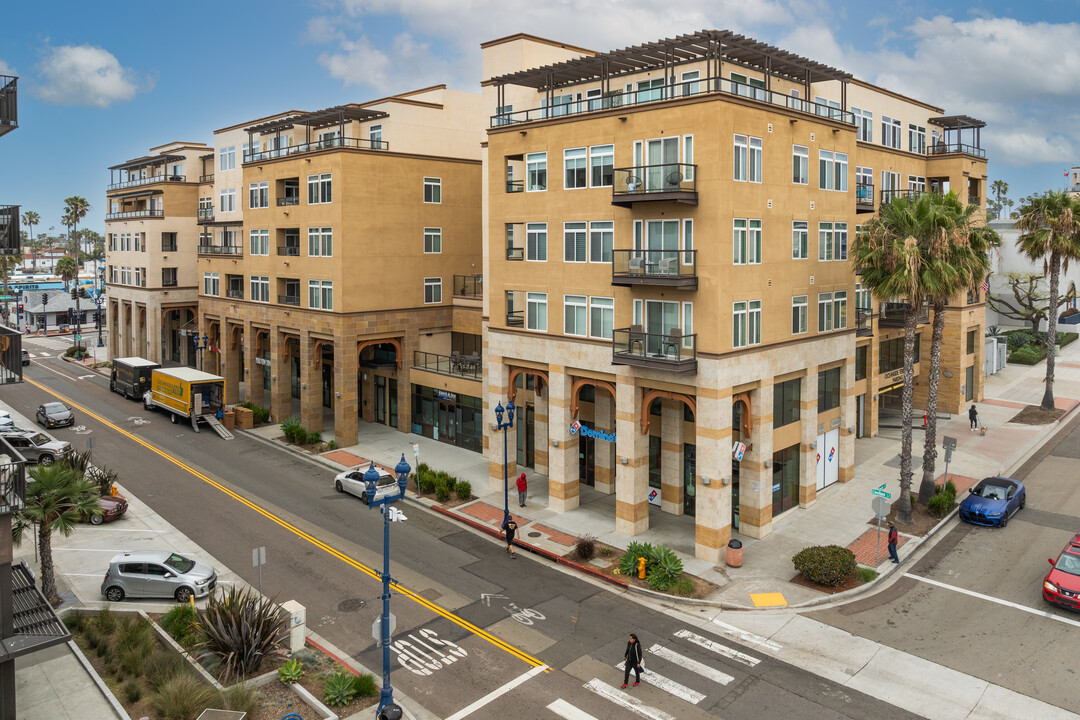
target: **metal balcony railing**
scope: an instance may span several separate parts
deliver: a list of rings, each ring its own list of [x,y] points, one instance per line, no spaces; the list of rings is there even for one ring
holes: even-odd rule
[[[482,375],[482,355],[444,355],[420,351],[413,351],[413,367],[431,372],[476,380],[480,380]]]
[[[14,461],[0,465],[0,515],[8,515],[25,510],[26,486],[26,474],[24,462],[18,460],[21,456],[4,441],[0,441],[0,453],[5,454]]]
[[[506,193],[519,193],[524,192],[525,188],[524,184],[524,180],[506,180]]]
[[[881,191],[881,204],[889,204],[894,199],[903,198],[911,202],[927,191],[923,191],[908,189],[887,189]]]
[[[244,293],[243,289],[236,289],[230,288],[226,290],[226,297],[233,299],[244,299]]]
[[[299,205],[300,200],[299,196],[295,195],[291,195],[289,196],[283,196],[277,198],[277,204],[280,208],[280,206],[292,206]]]
[[[139,210],[111,213],[106,214],[106,220],[125,219],[147,217],[164,217],[163,209],[144,209]]]
[[[686,289],[697,289],[698,279],[696,272],[696,250],[625,250],[615,249],[612,254],[612,284],[625,286],[632,285],[645,285],[668,286]]]
[[[199,245],[197,250],[198,254],[211,255],[227,255],[234,256],[243,254],[243,245]]]
[[[871,183],[856,182],[856,204],[857,208],[869,207],[872,211],[874,204],[874,185]]]
[[[300,254],[300,247],[297,245],[286,245],[277,247],[277,254],[280,256],[294,256],[298,257]]]
[[[512,261],[524,261],[525,250],[523,247],[506,247],[506,259]]]
[[[969,195],[967,198],[967,204],[971,206],[975,206],[977,207],[981,206],[981,197],[977,195]]]
[[[107,190],[113,190],[139,186],[162,182],[186,182],[186,176],[182,175],[176,175],[158,174],[150,176],[130,179],[125,181],[111,184],[107,186]]]
[[[873,314],[871,309],[867,308],[855,308],[855,324],[857,336],[873,336]]]
[[[483,274],[476,274],[474,275],[455,275],[453,278],[453,295],[457,297],[476,298],[483,298]]]
[[[879,304],[878,323],[879,327],[904,327],[905,317],[909,304],[906,302],[883,302]],[[929,322],[929,304],[924,302],[921,306],[916,318],[916,323],[920,325],[925,324]]]
[[[683,163],[665,163],[661,164],[614,168],[613,204],[627,205],[641,200],[665,201],[672,200],[697,205],[696,174],[696,165]]]
[[[668,370],[681,373],[697,373],[696,347],[696,334],[683,335],[680,329],[674,328],[666,334],[646,333],[640,325],[628,328],[614,329],[612,341],[612,363],[618,365],[630,365]]]
[[[213,221],[215,217],[215,209],[211,207],[212,208],[199,208],[197,212],[197,221]]]
[[[210,174],[208,175],[201,175],[199,179],[199,183],[213,183],[215,178],[215,174]]]
[[[18,128],[17,95],[17,77],[4,75],[0,75],[0,136]]]
[[[927,154],[932,155],[940,155],[956,153],[963,153],[973,155],[981,158],[985,158],[986,154],[985,150],[978,146],[962,143],[947,143],[940,140],[927,146]]]
[[[243,163],[259,162],[284,157],[337,148],[376,150],[389,150],[389,145],[386,141],[363,138],[341,137],[337,138],[328,138],[277,149],[270,149],[259,152],[244,154]]]
[[[506,323],[508,327],[524,327],[524,310],[511,310],[507,312]]]
[[[300,295],[278,295],[278,303],[283,305],[300,306]]]

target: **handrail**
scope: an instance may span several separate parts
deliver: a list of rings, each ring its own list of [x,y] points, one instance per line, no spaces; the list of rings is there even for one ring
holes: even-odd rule
[[[298,295],[295,296],[291,295],[278,295],[278,303],[280,304],[298,306],[300,305],[300,296]]]
[[[855,186],[856,190],[856,204],[868,204],[872,205],[874,202],[874,187],[873,183],[856,182]]]
[[[226,295],[228,298],[239,299],[244,299],[244,291],[241,289],[226,289]]]
[[[523,261],[525,249],[522,247],[506,247],[506,259],[513,261]]]
[[[214,182],[215,174],[210,174],[208,175],[201,175],[199,181],[201,183],[210,183]]]
[[[215,209],[212,207],[208,208],[199,208],[197,212],[197,216],[198,220],[205,220],[210,221],[214,220],[215,214]]]
[[[666,334],[648,333],[634,327],[613,330],[612,345],[613,355],[634,357],[646,360],[681,362],[696,360],[696,334],[683,335],[672,333]]]
[[[507,312],[506,325],[512,327],[524,327],[524,310],[511,310]]]
[[[413,368],[424,370],[441,374],[481,380],[482,375],[482,357],[478,355],[472,356],[450,356],[422,351],[413,350]]]
[[[146,209],[142,210],[130,211],[125,212],[109,213],[106,216],[106,220],[142,217],[163,217],[164,213],[162,209]]]
[[[253,153],[244,153],[243,163],[259,162],[272,159],[336,148],[346,148],[376,150],[388,150],[389,146],[387,141],[364,138],[337,137],[321,139],[316,141]]]
[[[281,256],[300,256],[300,249],[299,245],[285,245],[277,247],[277,254]]]
[[[519,123],[601,111],[614,108],[716,93],[724,93],[783,107],[804,113],[839,121],[851,125],[855,124],[854,114],[846,110],[741,83],[724,78],[704,78],[697,80],[682,81],[646,89],[626,91],[616,90],[605,93],[603,97],[580,100],[490,116],[490,127],[500,127]]]
[[[25,466],[23,462],[17,461],[0,465],[0,515],[7,515],[25,509],[26,487],[26,477]],[[9,456],[15,458],[19,457],[18,453],[12,448]],[[1,444],[5,451],[11,447],[5,442]]]
[[[138,186],[161,182],[186,182],[186,175],[175,175],[161,174],[140,178],[130,179],[126,181],[111,184],[107,186],[107,190],[112,190]]]
[[[613,195],[618,196],[655,193],[696,192],[696,165],[687,163],[665,163],[659,164],[614,168]]]
[[[222,255],[243,255],[243,247],[240,245],[198,245],[197,254]]]
[[[930,143],[926,149],[927,154],[932,155],[939,155],[957,153],[964,153],[983,158],[985,158],[986,154],[985,150],[978,146],[962,143],[949,143],[939,140],[939,141]]]
[[[298,195],[292,196],[283,196],[277,198],[277,206],[290,206],[299,205],[299,201],[300,199]]]
[[[696,277],[696,250],[666,250],[636,249],[632,250],[616,249],[612,251],[612,277]]]
[[[457,297],[483,298],[483,274],[474,274],[472,275],[453,275],[453,295]]]

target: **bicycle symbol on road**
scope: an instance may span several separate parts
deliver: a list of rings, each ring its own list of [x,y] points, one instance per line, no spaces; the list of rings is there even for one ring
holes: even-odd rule
[[[76,434],[89,434],[93,430],[83,425],[79,425],[77,426],[73,426],[72,429]]]
[[[508,612],[513,619],[522,624],[529,626],[534,625],[533,620],[545,620],[546,616],[534,609],[530,608],[519,608],[515,603],[510,603],[509,607],[503,607]]]
[[[137,426],[143,425],[150,424],[151,421],[145,419],[139,416],[132,416],[127,418],[128,421]]]

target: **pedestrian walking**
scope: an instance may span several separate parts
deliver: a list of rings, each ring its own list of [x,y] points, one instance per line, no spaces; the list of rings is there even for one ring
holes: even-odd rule
[[[628,685],[631,669],[635,671],[635,681],[633,684],[635,687],[639,685],[641,679],[641,675],[644,670],[643,665],[643,657],[641,645],[636,634],[630,633],[629,638],[624,655],[625,662],[624,671],[624,681],[621,687],[625,689]]]
[[[512,517],[503,524],[502,529],[505,535],[506,543],[506,551],[511,555],[512,559],[516,559],[516,555],[513,543],[518,527]]]
[[[970,423],[970,431],[975,431],[978,427],[978,414],[975,403],[973,403],[970,408],[968,412],[969,419]]]
[[[527,482],[525,473],[523,471],[517,480],[517,486],[519,502],[520,507],[526,507],[527,489]]]
[[[898,536],[898,532],[895,525],[891,524],[888,535],[888,551],[893,563],[899,563],[898,552],[897,554]]]

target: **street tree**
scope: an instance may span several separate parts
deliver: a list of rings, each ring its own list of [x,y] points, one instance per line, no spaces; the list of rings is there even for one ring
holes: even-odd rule
[[[1030,324],[1033,333],[1037,335],[1040,331],[1041,324],[1047,320],[1050,314],[1049,296],[1044,284],[1047,279],[1044,275],[1037,273],[1008,272],[1004,276],[1013,297],[1008,299],[1005,295],[987,295],[987,301],[991,309],[1008,318]],[[1066,294],[1058,298],[1056,311],[1070,301],[1070,296]]]
[[[71,236],[70,238],[74,245],[74,254],[77,258],[79,249],[75,235],[78,229],[78,224],[88,213],[93,208],[85,198],[78,196],[72,196],[65,199],[65,224],[69,226]]]
[[[1071,198],[1064,192],[1048,191],[1021,206],[1017,228],[1022,232],[1016,242],[1017,248],[1030,259],[1044,261],[1044,271],[1049,277],[1048,307],[1057,309],[1060,272],[1067,269],[1070,260],[1080,260],[1080,201]],[[1057,333],[1057,311],[1049,313],[1048,321],[1046,371],[1045,387],[1041,407],[1052,411],[1055,407],[1053,390]]]
[[[994,195],[995,199],[989,202],[991,208],[995,213],[997,218],[1007,218],[1009,215],[1008,208],[1011,208],[1015,203],[1007,197],[1009,189],[1008,183],[1002,180],[996,180],[991,183],[991,191]]]

